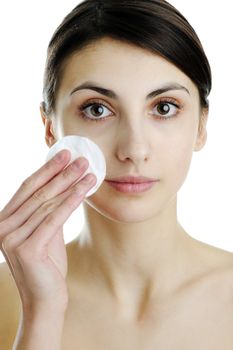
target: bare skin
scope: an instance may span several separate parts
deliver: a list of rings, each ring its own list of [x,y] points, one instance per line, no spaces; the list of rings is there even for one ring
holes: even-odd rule
[[[69,267],[67,279],[70,298],[65,320],[61,350],[76,348],[78,343],[80,348],[88,350],[108,348],[112,350],[121,349],[129,350],[133,348],[138,349],[183,350],[206,349],[217,350],[221,348],[228,350],[232,350],[233,338],[233,260],[231,253],[208,245],[198,241],[193,241],[193,249],[195,245],[195,257],[193,254],[193,265],[189,270],[189,275],[185,275],[182,284],[165,294],[155,296],[150,300],[150,304],[143,305],[141,318],[135,321],[122,312],[123,308],[128,306],[120,306],[106,293],[106,289],[87,278],[87,267],[85,263],[86,258],[81,251],[77,254],[78,242],[74,240],[67,245]],[[1,287],[1,323],[0,342],[5,350],[11,350],[17,329],[20,315],[20,298],[6,263],[0,265]],[[77,270],[77,258],[79,264]]]
[[[66,66],[57,98],[57,114],[48,119],[41,113],[45,129],[46,144],[50,147],[62,136],[73,134],[89,137],[99,145],[106,158],[108,179],[122,175],[137,174],[159,179],[158,183],[148,192],[132,196],[120,193],[104,182],[97,192],[83,202],[86,219],[86,224],[78,239],[67,245],[68,273],[66,278],[69,298],[62,338],[62,350],[76,348],[88,350],[117,349],[173,350],[216,349],[233,350],[233,254],[197,241],[188,234],[179,223],[177,217],[177,194],[187,175],[193,152],[200,151],[204,147],[207,137],[206,127],[208,110],[200,110],[198,91],[193,82],[175,66],[158,56],[136,47],[126,44],[106,39],[72,56]],[[17,328],[20,300],[15,286],[4,263],[0,275],[5,288],[1,288],[1,300],[6,311],[1,322],[1,334],[6,334],[6,344],[12,344]],[[105,121],[99,122],[88,121],[81,118],[77,107],[92,98],[106,106],[104,111]],[[175,117],[168,121],[158,119],[158,98],[171,99],[180,106],[180,111],[176,116],[177,108],[169,106]],[[99,85],[112,90],[118,95],[118,101],[88,89],[71,93],[74,88],[86,81],[93,81]],[[171,82],[179,84],[185,88],[163,92],[152,101],[146,101],[145,97],[154,89],[158,89]],[[3,328],[6,318],[12,322],[11,332]],[[14,302],[16,312],[10,313],[6,307]],[[91,110],[86,109],[86,117],[92,119]]]

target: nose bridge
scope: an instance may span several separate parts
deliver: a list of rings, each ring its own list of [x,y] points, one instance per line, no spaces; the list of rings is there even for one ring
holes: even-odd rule
[[[131,110],[131,114],[130,111],[126,116],[126,114],[122,117],[119,124],[120,132],[125,134],[125,136],[129,141],[138,142],[143,142],[148,139],[147,130],[148,126],[148,122],[147,117],[141,114],[140,112],[134,113]]]
[[[145,116],[139,115],[139,114],[132,116],[132,111],[130,116],[125,114],[121,119],[119,123],[118,135],[117,140],[118,138],[118,148],[117,146],[118,155],[122,160],[127,158],[133,161],[139,161],[143,160],[148,159],[150,151],[149,123]]]

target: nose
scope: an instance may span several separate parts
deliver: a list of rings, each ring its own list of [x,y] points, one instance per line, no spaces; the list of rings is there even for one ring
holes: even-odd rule
[[[146,131],[146,126],[141,122],[133,123],[124,123],[124,125],[119,125],[119,129],[117,131],[117,136],[116,155],[118,159],[122,162],[131,162],[135,164],[138,164],[149,161],[151,151],[150,142],[149,132]]]

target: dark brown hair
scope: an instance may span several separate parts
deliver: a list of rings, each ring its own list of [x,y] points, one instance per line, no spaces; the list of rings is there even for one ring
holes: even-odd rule
[[[199,39],[193,28],[181,13],[165,0],[84,0],[77,6],[66,16],[53,35],[49,44],[45,69],[44,76],[43,98],[42,107],[44,112],[47,117],[56,112],[56,96],[62,76],[62,74],[65,63],[71,55],[97,40],[104,37],[108,37],[132,44],[150,51],[163,57],[175,65],[189,77],[196,85],[199,91],[200,101],[201,108],[208,108],[209,103],[207,98],[211,89],[211,71],[209,63]]]

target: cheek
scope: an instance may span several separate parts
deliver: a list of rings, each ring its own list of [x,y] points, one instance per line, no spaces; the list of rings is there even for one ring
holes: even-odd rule
[[[192,157],[192,143],[183,139],[175,145],[173,142],[173,147],[167,148],[162,157],[160,152],[159,157],[161,158],[154,161],[158,166],[161,182],[151,193],[144,196],[139,200],[130,199],[121,195],[111,194],[105,186],[92,196],[84,201],[101,214],[111,219],[114,219],[118,221],[128,222],[138,220],[144,220],[154,215],[167,205],[167,204],[176,195],[186,178]],[[156,172],[155,167],[151,162],[151,173]]]
[[[163,161],[165,172],[166,179],[177,192],[184,182],[187,176],[190,166],[192,160],[194,145],[194,134],[186,132],[185,137],[180,136],[177,140],[170,145],[168,153],[164,157]]]
[[[72,118],[66,118],[66,116],[62,116],[62,118],[60,120],[60,127],[63,131],[64,135],[77,135],[82,136],[80,132],[81,130],[78,123]]]
[[[113,139],[112,134],[109,130],[104,122],[103,123],[99,122],[86,122],[81,120],[76,117],[71,118],[67,118],[64,116],[61,120],[60,124],[63,131],[63,135],[76,135],[86,137],[90,139],[98,145],[100,146],[101,144],[101,149],[102,151],[110,149],[109,148],[109,144],[111,144],[111,140]]]

